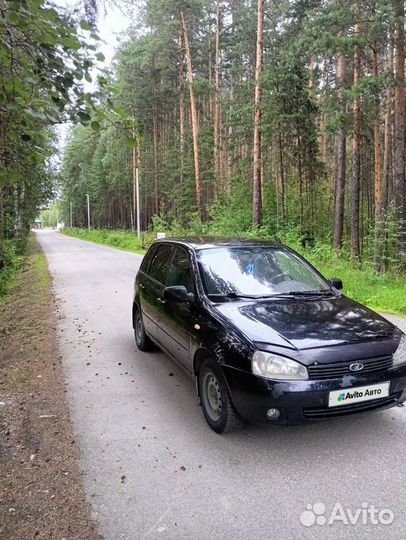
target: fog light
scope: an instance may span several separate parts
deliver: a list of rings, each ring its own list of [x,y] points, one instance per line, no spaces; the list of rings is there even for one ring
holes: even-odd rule
[[[271,420],[277,420],[280,416],[280,410],[276,408],[271,408],[267,410],[266,416]]]
[[[406,401],[406,387],[402,392],[401,397],[400,395],[398,406],[404,406],[404,402]]]

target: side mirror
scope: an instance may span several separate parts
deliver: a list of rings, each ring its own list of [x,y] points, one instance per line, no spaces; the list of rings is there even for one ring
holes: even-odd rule
[[[164,288],[163,295],[164,300],[169,302],[182,303],[182,302],[189,303],[193,303],[194,299],[193,293],[188,293],[185,286],[170,286]]]
[[[333,278],[329,280],[329,281],[332,286],[338,290],[342,290],[343,288],[343,284],[341,279]]]

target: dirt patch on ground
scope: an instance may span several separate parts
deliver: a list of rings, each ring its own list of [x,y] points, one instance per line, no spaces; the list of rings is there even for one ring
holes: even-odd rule
[[[56,325],[50,279],[45,258],[36,241],[32,239],[26,268],[17,280],[12,294],[0,303],[0,538],[15,539],[42,538],[46,539],[73,538],[99,538],[96,524],[93,520],[90,506],[86,500],[78,459],[78,452],[69,414],[62,364],[57,345],[55,329]]]

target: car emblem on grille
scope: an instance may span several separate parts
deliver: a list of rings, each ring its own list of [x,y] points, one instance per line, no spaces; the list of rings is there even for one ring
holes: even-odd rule
[[[352,371],[360,371],[364,368],[364,364],[360,363],[361,362],[358,362],[350,364],[349,369]]]

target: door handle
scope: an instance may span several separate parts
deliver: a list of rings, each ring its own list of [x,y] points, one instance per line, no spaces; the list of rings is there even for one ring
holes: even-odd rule
[[[161,304],[165,304],[165,300],[159,297],[157,297],[157,301],[161,303]]]
[[[145,289],[145,284],[144,286],[141,282],[139,285],[139,286],[141,289]]]

